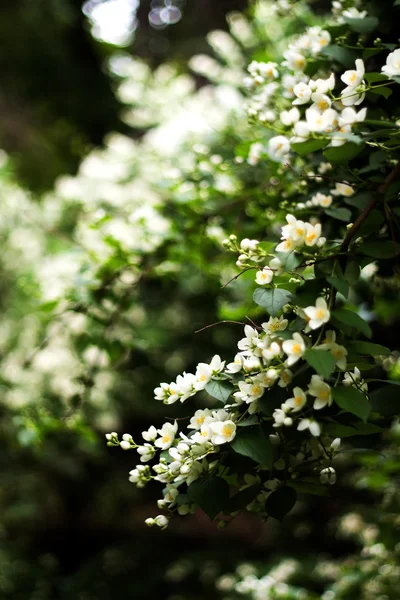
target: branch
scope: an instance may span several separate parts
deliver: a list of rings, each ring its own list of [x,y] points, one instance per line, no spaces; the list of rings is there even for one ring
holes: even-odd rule
[[[389,174],[382,185],[380,187],[376,196],[372,198],[364,210],[360,214],[348,232],[340,248],[341,252],[345,252],[347,251],[352,240],[368,216],[376,206],[379,200],[379,196],[384,194],[391,183],[400,177],[400,160],[393,170]]]

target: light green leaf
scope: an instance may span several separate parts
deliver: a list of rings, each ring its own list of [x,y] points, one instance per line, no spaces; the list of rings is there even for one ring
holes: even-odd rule
[[[335,369],[336,363],[335,357],[329,352],[324,350],[310,349],[304,353],[304,358],[307,362],[321,377],[328,378],[332,373]]]
[[[272,316],[276,316],[281,309],[282,309],[284,305],[291,301],[292,294],[288,291],[283,289],[275,288],[257,288],[253,294],[253,298],[256,303],[261,306]]]
[[[319,150],[325,147],[330,141],[326,139],[323,140],[319,139],[311,139],[304,142],[294,143],[291,146],[291,150],[295,152],[301,156],[304,156],[308,154]]]
[[[363,18],[354,18],[344,17],[344,21],[348,24],[353,31],[360,33],[369,33],[376,29],[379,24],[379,20],[373,16],[367,16]]]
[[[340,386],[332,389],[334,399],[340,408],[357,416],[361,419],[366,422],[371,411],[371,404],[365,395],[357,389],[351,386]]]
[[[209,395],[218,400],[224,403],[226,403],[234,389],[232,385],[227,382],[223,380],[217,380],[213,379],[206,384],[205,390]]]
[[[212,519],[214,519],[218,513],[224,509],[229,499],[229,484],[223,479],[214,475],[209,475],[192,482],[189,486],[187,492],[190,500],[196,504]]]
[[[357,329],[367,337],[371,337],[372,333],[371,329],[367,322],[363,319],[356,313],[352,311],[345,309],[338,309],[333,312],[332,315],[336,320]]]
[[[273,457],[273,447],[269,439],[268,434],[264,431],[262,427],[257,425],[243,428],[239,430],[231,445],[232,449],[239,454],[246,456],[252,459],[257,463],[270,468],[272,467]]]

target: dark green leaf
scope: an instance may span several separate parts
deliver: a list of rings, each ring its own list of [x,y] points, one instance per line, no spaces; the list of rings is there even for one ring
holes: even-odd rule
[[[397,243],[390,240],[381,240],[383,241],[369,242],[365,243],[360,246],[359,251],[364,254],[373,258],[382,259],[387,259],[392,258],[396,256],[400,253],[400,245]]]
[[[304,142],[294,143],[291,146],[291,150],[295,152],[301,156],[304,156],[310,153],[314,152],[323,148],[328,144],[329,140],[325,139],[326,140],[316,139],[311,139]]]
[[[348,350],[354,350],[360,354],[377,355],[391,355],[391,350],[384,346],[377,344],[369,342],[361,341],[351,341],[346,344]]]
[[[365,146],[362,144],[357,144],[350,142],[341,146],[333,147],[326,149],[323,154],[328,161],[338,164],[346,163],[354,158],[359,155]]]
[[[359,33],[369,33],[375,29],[379,25],[379,21],[376,17],[372,16],[367,16],[363,18],[354,18],[344,17],[345,22],[349,25],[352,30]]]
[[[223,380],[212,380],[206,385],[205,390],[209,395],[222,402],[226,403],[234,389],[232,385],[227,382]]]
[[[271,493],[266,500],[265,508],[268,515],[280,521],[292,510],[296,502],[297,494],[293,487],[286,486],[282,486]]]
[[[327,281],[339,292],[346,298],[348,297],[349,291],[349,286],[348,282],[344,279],[337,277],[329,276],[331,277],[327,277]]]
[[[326,497],[330,495],[327,487],[319,483],[314,482],[300,481],[294,480],[296,481],[290,481],[287,485],[291,487],[298,493],[304,494],[308,494]]]
[[[351,285],[358,281],[360,274],[360,268],[357,262],[353,261],[350,261],[346,266],[345,268],[344,277],[349,284]]]
[[[371,337],[372,333],[371,329],[367,322],[363,319],[356,313],[352,311],[345,309],[337,309],[332,314],[336,320],[346,324],[357,329],[367,337]]]
[[[323,49],[322,54],[329,57],[334,59],[346,67],[354,68],[355,59],[358,58],[358,54],[354,51],[340,46],[333,45],[329,45]]]
[[[326,214],[327,214],[333,218],[343,221],[348,223],[351,222],[351,217],[352,213],[351,213],[350,209],[343,207],[333,207],[325,210]]]
[[[240,491],[229,499],[224,510],[228,513],[232,513],[245,508],[249,504],[253,501],[260,491],[260,486],[256,484],[248,487]]]
[[[265,430],[260,426],[250,426],[239,430],[231,445],[234,451],[240,454],[248,457],[252,459],[257,463],[271,468],[273,460],[273,447]]]
[[[355,415],[366,422],[371,411],[371,404],[365,395],[357,389],[352,386],[342,386],[333,388],[333,396],[335,401],[342,409]]]
[[[366,73],[364,77],[365,79],[369,84],[382,81],[388,81],[387,76],[381,73],[377,72],[368,72],[370,73]],[[375,122],[371,121],[367,121],[365,122],[372,123],[377,123],[381,124],[380,120]]]
[[[310,349],[304,353],[304,358],[311,367],[321,376],[325,378],[329,377],[335,369],[336,363],[335,357],[329,352],[324,350]]]
[[[368,91],[373,94],[382,96],[386,98],[388,98],[392,93],[392,89],[388,87],[382,86],[375,86],[377,87],[373,87],[369,90]]]
[[[301,255],[294,252],[287,253],[281,252],[275,252],[276,257],[279,258],[280,262],[284,267],[286,271],[292,271],[298,267],[301,263],[302,259]]]
[[[292,294],[286,290],[282,289],[274,288],[257,288],[253,294],[253,298],[256,303],[261,306],[272,316],[276,316],[281,309],[286,304],[291,301]]]
[[[370,392],[370,398],[373,409],[373,411],[385,417],[399,414],[400,410],[400,396],[399,391],[396,386],[386,385]]]
[[[212,519],[214,519],[218,513],[224,509],[229,499],[229,484],[223,479],[214,475],[210,475],[199,479],[190,484],[187,491],[190,500],[196,504]]]

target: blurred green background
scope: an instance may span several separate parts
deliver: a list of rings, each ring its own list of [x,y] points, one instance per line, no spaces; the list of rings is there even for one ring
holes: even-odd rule
[[[104,433],[116,427],[137,437],[154,422],[161,423],[166,409],[153,401],[153,387],[219,352],[224,357],[231,354],[237,340],[237,329],[210,329],[193,339],[194,331],[221,318],[244,318],[237,307],[249,288],[245,277],[221,298],[221,271],[226,281],[236,273],[232,256],[221,257],[219,233],[243,230],[243,237],[263,235],[266,211],[277,201],[261,169],[247,169],[238,164],[227,182],[224,161],[232,163],[240,142],[247,147],[245,119],[226,123],[204,150],[197,147],[195,165],[166,157],[155,161],[155,171],[167,163],[170,170],[178,166],[186,181],[170,182],[157,192],[165,203],[162,215],[173,222],[173,231],[140,256],[126,279],[115,282],[112,278],[129,254],[111,233],[103,235],[112,252],[96,264],[96,273],[82,260],[68,312],[61,304],[59,324],[52,325],[51,312],[58,301],[47,288],[56,274],[63,283],[65,264],[56,260],[42,265],[40,288],[30,265],[43,255],[72,257],[80,251],[81,233],[96,232],[107,226],[108,216],[130,218],[132,196],[150,206],[154,189],[134,183],[153,179],[147,163],[159,141],[145,145],[143,160],[138,149],[120,150],[129,139],[135,143],[162,120],[167,101],[202,89],[207,79],[196,73],[192,91],[184,78],[189,58],[198,53],[213,55],[205,36],[214,29],[227,30],[226,14],[247,9],[245,0],[148,1],[122,0],[3,0],[0,9],[0,145],[9,157],[1,157],[2,244],[6,248],[0,262],[1,350],[1,435],[0,600],[117,600],[128,599],[194,600],[232,597],[216,580],[244,561],[256,562],[262,569],[288,555],[299,560],[298,584],[312,591],[298,598],[320,598],[333,571],[317,572],[314,558],[329,549],[330,560],[340,562],[332,578],[349,583],[336,597],[348,600],[373,598],[374,588],[362,588],[383,565],[395,563],[399,554],[386,556],[364,569],[355,559],[367,543],[358,529],[353,535],[337,535],[338,522],[347,512],[361,511],[367,523],[394,546],[399,500],[396,485],[399,475],[398,428],[392,427],[390,460],[383,461],[368,454],[342,459],[343,484],[336,487],[332,497],[301,503],[281,528],[275,523],[261,524],[256,517],[239,518],[222,532],[202,514],[176,521],[166,532],[149,530],[143,523],[158,496],[157,485],[138,491],[127,479],[137,457],[105,446]],[[126,73],[129,69],[129,81],[150,89],[154,114],[148,115],[131,89],[135,114],[128,120],[119,90]],[[387,321],[384,336],[397,321],[398,289],[382,290],[381,313]],[[85,368],[79,369],[64,350],[64,343],[86,360]],[[201,208],[185,204],[185,194],[196,193],[205,202]],[[62,380],[52,381],[52,367],[66,360]],[[395,584],[390,581],[380,600],[396,600]],[[142,63],[118,61],[122,54],[144,59],[149,70],[144,73]],[[98,368],[99,356],[93,361],[93,348],[106,351],[105,363]],[[101,173],[107,166],[123,173],[103,180]],[[201,167],[212,192],[195,177]],[[265,52],[262,34],[251,50]],[[173,189],[182,205],[167,203]],[[172,71],[161,70],[168,60],[176,64]],[[152,70],[157,74],[154,89],[148,78]],[[209,97],[209,111],[218,100]],[[183,147],[193,151],[190,138]],[[186,407],[180,407],[180,416],[187,416]],[[36,401],[25,404],[26,394]],[[124,335],[131,328],[134,340]]]

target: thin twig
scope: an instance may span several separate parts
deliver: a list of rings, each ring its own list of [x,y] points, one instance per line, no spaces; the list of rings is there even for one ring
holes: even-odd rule
[[[213,327],[218,325],[227,323],[236,324],[244,326],[246,325],[246,323],[237,321],[229,320],[223,320],[218,322],[210,324],[200,329],[195,331],[196,334],[201,332],[205,330]]]

